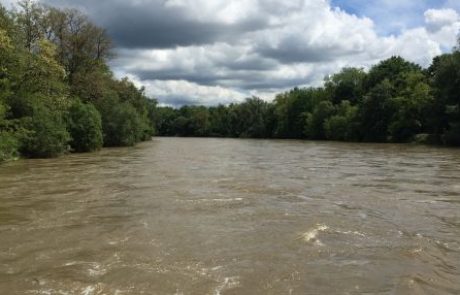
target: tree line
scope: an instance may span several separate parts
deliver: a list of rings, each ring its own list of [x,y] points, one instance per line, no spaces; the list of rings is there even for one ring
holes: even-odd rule
[[[150,139],[154,132],[153,117],[157,102],[147,97],[144,92],[127,79],[116,80],[106,63],[112,55],[113,45],[105,30],[95,25],[84,15],[77,10],[48,7],[29,0],[24,0],[19,3],[19,10],[9,11],[0,5],[0,161],[20,156],[31,157],[53,157],[68,152],[87,152],[97,150],[104,146],[129,146],[143,140]]]
[[[456,146],[460,145],[460,52],[457,47],[453,52],[434,58],[431,66],[425,69],[400,57],[395,56],[381,62],[366,71],[360,68],[344,68],[338,73],[326,78],[322,87],[296,88],[280,94],[270,103],[256,97],[248,98],[242,103],[209,107],[197,106],[184,106],[178,109],[167,107],[158,107],[154,119],[159,136],[196,136],[298,139],[327,140],[363,142],[394,142],[398,143],[415,142]]]
[[[248,98],[244,102],[207,107],[203,106],[184,106],[180,108],[158,106],[156,100],[147,97],[143,88],[138,88],[126,78],[119,80],[114,77],[107,63],[112,56],[113,45],[106,31],[92,23],[85,15],[75,9],[59,9],[39,4],[30,0],[21,0],[19,11],[8,11],[0,5],[0,162],[20,156],[29,157],[52,157],[69,152],[88,152],[97,150],[104,146],[129,146],[151,138],[154,133],[161,136],[178,136],[330,140],[368,142],[417,142],[460,146],[460,51],[457,47],[450,53],[436,57],[427,69],[396,56],[383,61],[366,71],[361,68],[346,68],[326,78],[322,87],[298,88],[277,95],[273,102],[267,102],[256,97]]]

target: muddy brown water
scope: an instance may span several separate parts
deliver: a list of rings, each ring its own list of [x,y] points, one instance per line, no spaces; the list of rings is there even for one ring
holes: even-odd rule
[[[54,159],[10,162],[0,166],[0,294],[338,294],[460,294],[460,150],[406,145],[353,144],[320,142],[216,139],[156,138],[133,148],[107,149],[91,154],[76,154]]]

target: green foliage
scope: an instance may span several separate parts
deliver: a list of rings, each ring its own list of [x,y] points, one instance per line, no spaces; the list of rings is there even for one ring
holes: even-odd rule
[[[429,71],[432,77],[436,99],[433,104],[431,122],[433,122],[435,132],[441,135],[443,142],[450,145],[460,145],[459,135],[460,117],[460,52],[457,50],[450,54],[445,54],[434,59],[433,64],[430,68]]]
[[[19,145],[18,141],[16,137],[10,133],[5,131],[0,131],[0,162],[1,162],[12,159],[18,156],[18,151]]]
[[[208,133],[209,123],[209,115],[208,111],[205,107],[187,106],[183,106],[178,112],[178,116],[173,122],[173,129],[174,135],[183,136],[198,136],[196,137],[204,136]]]
[[[75,10],[62,10],[42,5],[37,1],[23,0],[19,2],[20,11],[8,12],[0,4],[0,132],[1,136],[0,153],[2,159],[16,156],[18,149],[23,156],[36,157],[53,157],[69,151],[69,143],[72,151],[81,152],[97,150],[103,145],[132,145],[140,141],[150,139],[154,131],[156,101],[148,98],[144,93],[144,89],[140,89],[126,79],[116,80],[106,63],[111,54],[111,42],[104,29],[95,26],[86,16]],[[83,102],[72,102],[71,97],[78,97]]]
[[[325,121],[324,126],[325,134],[327,139],[344,141],[345,140],[356,140],[356,137],[358,125],[356,121],[357,117],[358,107],[351,105],[349,101],[343,100],[338,107],[337,114],[331,117]]]
[[[353,104],[357,104],[364,94],[364,83],[366,78],[366,74],[363,69],[351,68],[343,68],[342,71],[336,74],[329,77],[325,80],[325,87],[327,92],[330,93],[331,99],[334,104],[338,104],[345,99]]]
[[[101,116],[95,107],[91,104],[84,104],[78,101],[69,108],[69,130],[71,138],[70,145],[72,149],[77,152],[88,152],[98,150],[102,147],[103,143],[102,127]]]
[[[236,134],[238,137],[253,138],[266,138],[271,136],[271,131],[269,127],[270,125],[268,120],[270,120],[269,113],[270,111],[268,103],[256,97],[253,97],[240,104],[236,110],[237,114],[238,121],[238,125]]]
[[[402,74],[410,72],[421,72],[421,67],[413,63],[407,61],[400,57],[394,56],[390,58],[381,62],[375,66],[371,68],[366,78],[365,82],[365,86],[366,90],[370,90],[374,88],[385,80],[387,80],[391,83],[395,90],[398,90],[401,82],[403,81]]]
[[[316,107],[313,112],[308,114],[307,116],[305,130],[305,135],[310,139],[326,139],[325,122],[334,114],[335,110],[333,104],[329,101],[321,101]]]
[[[7,121],[6,123],[5,119],[7,108],[0,99],[0,162],[8,160],[18,156],[18,152],[19,144],[17,139],[11,132],[7,131],[6,127]]]
[[[68,151],[69,147],[68,145],[70,137],[61,113],[56,112],[41,104],[38,104],[33,107],[33,113],[31,117],[26,117],[22,119],[23,127],[28,131],[21,137],[21,152],[25,155],[31,157],[46,158],[58,156]]]
[[[288,92],[279,95],[275,98],[274,105],[274,114],[275,118],[274,135],[281,138],[303,138],[305,135],[305,121],[308,113],[312,113],[315,107],[322,101],[329,99],[326,91],[321,88],[314,88],[300,89],[296,88]]]
[[[159,134],[165,136],[171,136],[175,135],[175,133],[173,129],[174,124],[173,123],[177,116],[177,111],[174,109],[170,107],[160,107],[162,108],[157,108],[153,111],[153,115],[152,115],[154,122],[154,124],[158,133]]]
[[[430,108],[434,101],[431,91],[431,87],[428,85],[426,77],[421,72],[410,72],[403,75],[404,79],[402,83],[402,90],[398,93],[399,95],[390,99],[390,107],[393,113],[389,129],[389,134],[392,141],[401,142],[411,141],[418,134],[427,129],[427,122],[426,118],[429,114]]]
[[[132,146],[144,138],[144,128],[142,120],[135,108],[129,103],[126,102],[121,104],[117,104],[110,109],[103,118],[104,146]]]
[[[388,126],[390,122],[391,112],[389,104],[389,100],[391,99],[393,91],[393,86],[389,80],[385,79],[374,87],[370,91],[364,98],[359,110],[358,118],[360,125],[360,135],[363,141],[380,142],[385,142],[388,137]]]
[[[172,121],[173,129],[173,134],[179,136],[193,136],[194,132],[192,132],[194,131],[189,129],[189,119],[183,116],[179,116]]]
[[[235,136],[233,130],[230,118],[230,108],[223,105],[219,105],[216,107],[209,107],[209,135],[217,137],[230,137]]]
[[[183,107],[179,110],[169,107],[157,107],[154,112],[159,135],[286,138],[327,139],[334,140],[380,142],[407,142],[442,143],[452,145],[460,145],[460,95],[460,52],[456,52],[437,57],[429,69],[423,70],[418,66],[399,57],[393,57],[376,64],[367,74],[363,69],[347,68],[325,80],[324,87],[314,88],[295,89],[278,95],[272,103],[267,103],[255,98],[249,99],[242,103],[207,108],[201,107]]]

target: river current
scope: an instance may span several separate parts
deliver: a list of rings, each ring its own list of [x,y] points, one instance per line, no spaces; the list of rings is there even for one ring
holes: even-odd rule
[[[408,145],[335,143],[329,142],[177,138],[156,138],[133,148],[107,149],[91,154],[73,154],[56,159],[22,160],[0,165],[0,294],[77,294],[85,295],[108,294],[446,294],[460,294],[460,150]]]

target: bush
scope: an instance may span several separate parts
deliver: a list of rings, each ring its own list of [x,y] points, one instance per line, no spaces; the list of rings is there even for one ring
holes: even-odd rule
[[[8,132],[3,131],[1,132],[0,133],[0,162],[1,162],[15,158],[19,156],[18,150],[19,146],[18,141],[12,134]]]
[[[71,138],[70,145],[73,151],[80,152],[89,152],[98,150],[103,146],[102,124],[100,115],[96,108],[91,104],[84,104],[78,101],[71,106],[69,110],[69,130]]]
[[[103,119],[104,145],[113,147],[116,146],[132,146],[143,139],[144,135],[144,128],[142,120],[134,107],[128,103],[122,103],[112,107],[111,111],[106,113],[106,115]]]
[[[62,115],[58,112],[52,111],[42,105],[36,105],[33,109],[33,113],[32,117],[22,118],[23,126],[27,131],[21,141],[21,152],[25,155],[36,158],[45,158],[54,157],[68,151],[68,143],[70,139],[70,136],[66,129],[66,125],[63,120]]]

